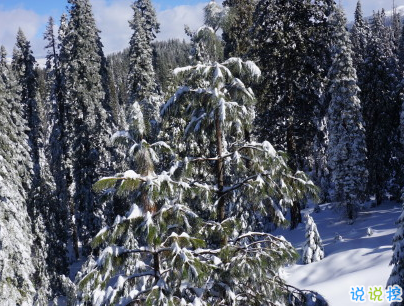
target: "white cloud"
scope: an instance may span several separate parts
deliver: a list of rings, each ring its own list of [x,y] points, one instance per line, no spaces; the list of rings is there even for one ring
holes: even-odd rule
[[[104,53],[107,54],[114,52],[120,51],[128,46],[131,34],[131,30],[129,26],[129,21],[133,14],[131,6],[132,1],[128,0],[118,0],[114,1],[109,5],[106,0],[92,0],[94,15],[97,23],[97,27],[101,30],[101,39],[104,46]]]
[[[28,40],[30,40],[33,48],[38,52],[42,52],[42,50],[36,50],[43,48],[44,44],[40,42],[41,38],[36,38],[39,32],[47,21],[47,18],[39,15],[32,11],[27,10],[23,9],[3,10],[0,9],[0,45],[4,45],[8,52],[10,57],[16,41],[16,36],[19,28],[21,28]]]
[[[171,9],[165,10],[157,13],[158,19],[161,25],[160,28],[160,32],[157,37],[158,40],[165,40],[171,38],[175,38],[182,39],[187,37],[184,31],[184,25],[188,25],[192,29],[196,29],[203,25],[203,9],[207,3],[205,2],[194,5],[183,5],[175,7]]]
[[[116,0],[110,4],[105,0],[93,0],[93,8],[98,27],[101,31],[101,36],[104,47],[104,52],[107,54],[121,50],[128,46],[132,31],[129,27],[129,20],[132,18],[133,12],[130,6],[133,1],[125,0]],[[203,7],[207,4],[205,2],[194,5],[185,5],[177,6],[173,8],[157,12],[157,18],[160,24],[160,32],[157,36],[157,40],[165,40],[171,38],[186,39],[187,37],[184,31],[184,24],[188,25],[193,29],[200,27],[203,23]]]

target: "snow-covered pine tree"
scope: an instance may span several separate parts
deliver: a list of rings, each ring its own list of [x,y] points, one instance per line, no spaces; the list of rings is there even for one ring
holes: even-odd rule
[[[223,63],[201,64],[194,66],[175,69],[174,73],[183,80],[187,80],[186,86],[181,86],[162,110],[162,114],[175,114],[171,117],[185,119],[184,132],[180,132],[181,137],[186,137],[187,141],[181,145],[187,156],[202,156],[189,163],[190,170],[194,168],[194,175],[201,176],[207,175],[206,180],[210,179],[208,173],[212,172],[210,162],[214,162],[215,178],[211,185],[217,185],[218,191],[216,217],[218,221],[224,220],[230,214],[239,215],[240,220],[251,230],[255,229],[252,220],[243,219],[249,215],[251,219],[255,219],[253,211],[267,210],[266,205],[272,206],[271,210],[280,212],[280,206],[289,207],[292,203],[285,202],[281,197],[270,203],[256,202],[256,190],[247,188],[243,189],[249,184],[250,179],[260,181],[265,179],[260,172],[272,166],[265,163],[265,159],[259,152],[269,152],[273,150],[269,142],[257,143],[248,139],[247,135],[251,135],[255,113],[255,98],[251,90],[240,82],[241,77],[245,82],[253,82],[260,73],[259,69],[250,61],[244,62],[237,58],[231,58]],[[206,212],[214,207],[204,206],[202,201],[196,201],[202,210]],[[299,198],[297,194],[291,194],[289,199],[295,199]],[[297,172],[297,176],[306,177],[302,172]],[[285,176],[282,181],[291,183]],[[235,189],[225,187],[235,184]],[[288,173],[287,166],[283,164],[284,170]]]
[[[116,188],[121,193],[133,191],[140,193],[141,188],[146,188],[145,197],[156,204],[151,211],[140,198],[125,217],[118,216],[114,224],[101,230],[93,241],[95,247],[104,247],[98,259],[90,258],[78,278],[78,305],[128,304],[164,305],[265,305],[277,302],[282,305],[286,302],[287,288],[278,275],[278,268],[294,259],[295,253],[291,245],[282,238],[261,232],[248,231],[253,228],[246,221],[271,209],[273,222],[285,220],[280,209],[310,191],[316,191],[313,185],[302,172],[293,174],[287,166],[283,155],[275,151],[269,143],[245,142],[244,132],[252,128],[255,100],[251,89],[245,87],[240,79],[256,79],[260,70],[252,63],[233,58],[221,64],[217,63],[180,68],[174,71],[184,84],[166,103],[161,111],[165,122],[171,122],[174,117],[181,117],[185,121],[184,130],[179,132],[185,143],[179,143],[174,140],[172,146],[162,141],[152,144],[143,141],[133,146],[139,161],[144,160],[141,169],[127,171],[114,177],[105,177],[95,184],[97,190]],[[152,163],[157,157],[156,151],[158,147],[169,151],[171,158],[165,171],[155,174]],[[202,218],[195,212],[204,210]],[[190,151],[183,150],[189,144]],[[203,154],[191,155],[198,152]]]
[[[389,265],[393,265],[392,271],[388,280],[386,286],[392,286],[397,285],[404,289],[404,260],[403,256],[404,246],[404,205],[402,212],[396,223],[397,225],[397,230],[393,238],[393,247],[392,245],[393,255]],[[403,305],[402,303],[392,303],[390,305],[395,306]]]
[[[185,32],[190,37],[191,43],[191,49],[190,51],[193,64],[200,63],[212,63],[216,61],[223,61],[223,43],[217,35],[217,31],[221,28],[226,17],[226,12],[219,4],[212,0],[204,8],[204,25],[199,28],[195,31],[191,30],[188,26],[185,26]]]
[[[39,151],[43,144],[42,133],[38,109],[38,97],[37,92],[38,88],[38,76],[35,70],[36,61],[32,54],[30,43],[26,38],[21,28],[18,31],[16,44],[13,52],[12,63],[12,67],[21,88],[21,102],[23,106],[23,117],[28,123],[29,130],[28,134],[31,148],[31,153],[34,166],[34,185],[40,180],[40,155]]]
[[[395,168],[392,163],[395,159],[393,148],[398,141],[399,116],[401,103],[397,89],[399,82],[397,75],[397,59],[393,51],[394,47],[391,38],[390,28],[385,25],[385,15],[383,11],[374,13],[371,23],[371,36],[367,44],[366,55],[361,75],[360,90],[360,99],[362,103],[363,111],[363,117],[366,129],[366,140],[369,176],[368,185],[368,194],[375,195],[376,202],[379,206],[383,198],[389,180],[394,172]]]
[[[350,38],[352,43],[352,47],[353,55],[352,53],[354,67],[357,71],[358,79],[361,80],[361,73],[363,68],[362,66],[364,62],[367,45],[370,38],[370,30],[369,26],[367,22],[363,17],[361,1],[359,0],[357,3],[354,15],[354,22],[350,32]]]
[[[313,219],[310,215],[305,215],[306,227],[306,231],[305,238],[306,236],[306,241],[303,247],[302,261],[305,265],[313,262],[321,261],[324,257],[324,250],[321,238],[318,232],[317,227]]]
[[[211,0],[204,8],[204,24],[209,27],[212,28],[216,34],[218,30],[223,27],[223,23],[226,15],[226,10],[219,4],[214,0]]]
[[[315,157],[314,140],[319,132],[324,113],[327,105],[321,105],[327,69],[330,61],[328,43],[330,39],[329,34],[333,31],[327,19],[336,7],[334,1],[318,1],[262,0],[258,2],[254,17],[253,34],[254,41],[252,45],[253,57],[262,71],[262,80],[256,89],[259,100],[257,123],[260,139],[267,139],[278,148],[286,151],[289,156],[289,166],[293,169],[303,169],[312,170]],[[291,227],[295,228],[301,221],[300,206],[296,203],[291,212]]]
[[[341,10],[337,10],[331,20],[336,24],[335,29],[332,48],[333,62],[328,74],[329,83],[327,88],[330,99],[328,113],[328,129],[329,133],[328,162],[334,183],[336,200],[342,202],[345,212],[349,219],[355,219],[358,208],[358,205],[365,200],[365,194],[368,176],[368,172],[366,166],[366,148],[365,133],[361,103],[358,97],[359,93],[356,72],[353,66],[352,57],[351,45],[346,27],[346,20]]]
[[[258,1],[254,0],[225,0],[222,5],[229,10],[223,23],[223,31],[222,36],[224,43],[224,58],[235,57],[245,58],[247,54],[251,49],[253,42],[251,32],[253,24],[253,16]]]
[[[46,227],[48,242],[48,254],[47,258],[48,270],[52,277],[51,284],[53,291],[53,296],[64,295],[62,284],[60,277],[68,274],[69,261],[67,248],[69,237],[68,231],[69,229],[69,213],[67,205],[60,205],[60,203],[66,203],[66,181],[64,176],[65,172],[63,157],[63,123],[62,82],[59,59],[59,51],[58,40],[55,34],[55,26],[53,18],[50,17],[44,34],[44,38],[47,43],[45,47],[47,51],[45,71],[46,95],[47,131],[45,131],[45,155],[47,159],[46,166],[49,167],[47,174],[48,178],[48,182],[54,182],[54,204],[49,205],[47,209]],[[63,32],[63,25],[60,27]]]
[[[0,174],[0,264],[2,272],[0,276],[0,305],[33,305],[36,292],[33,282],[33,276],[35,272],[35,264],[32,256],[33,238],[31,226],[31,220],[28,214],[28,191],[31,187],[32,179],[32,162],[27,133],[27,124],[23,117],[23,106],[21,102],[21,88],[7,64],[5,47],[1,46],[0,53]]]
[[[102,45],[89,0],[69,0],[69,18],[67,27],[61,34],[63,40],[61,44],[60,60],[63,89],[63,122],[62,141],[66,186],[66,202],[62,205],[68,205],[70,214],[70,228],[76,258],[79,257],[79,240],[83,245],[84,255],[88,251],[90,239],[96,234],[101,227],[104,219],[104,212],[92,189],[92,185],[101,174],[109,170],[113,161],[107,146],[113,125],[113,119],[110,112],[106,61],[102,49]]]
[[[130,42],[129,53],[129,72],[128,81],[130,94],[126,114],[128,125],[128,129],[133,125],[131,121],[138,116],[135,112],[139,109],[138,103],[142,109],[146,125],[144,131],[130,131],[133,137],[137,136],[138,141],[144,137],[150,140],[155,139],[158,133],[159,111],[161,103],[158,93],[155,74],[153,66],[153,53],[152,42],[159,31],[159,24],[157,21],[156,14],[150,0],[138,0],[133,3],[132,8],[134,13],[130,25],[133,32]]]
[[[46,303],[51,294],[49,278],[57,279],[57,274],[53,268],[53,262],[60,260],[56,257],[49,257],[50,247],[58,251],[58,244],[50,241],[49,233],[53,233],[55,229],[52,225],[52,217],[58,216],[50,213],[57,205],[55,194],[55,185],[45,156],[44,147],[44,134],[39,114],[39,94],[38,75],[35,69],[36,63],[31,50],[30,45],[21,29],[18,32],[16,45],[13,52],[12,65],[13,70],[16,75],[16,79],[21,89],[21,102],[23,109],[23,116],[27,122],[27,133],[29,141],[31,159],[33,164],[32,184],[27,191],[28,195],[27,201],[29,217],[36,222],[31,223],[34,240],[32,251],[36,270],[34,276],[34,285],[37,290],[36,302],[40,304]]]

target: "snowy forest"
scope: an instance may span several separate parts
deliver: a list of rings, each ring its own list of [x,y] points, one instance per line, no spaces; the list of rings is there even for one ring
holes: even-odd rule
[[[224,0],[223,4],[211,0],[204,9],[204,23],[197,29],[184,26],[188,40],[155,41],[160,26],[151,0],[135,0],[129,8],[133,13],[128,25],[133,32],[127,49],[106,56],[89,0],[67,0],[66,12],[57,21],[50,16],[44,35],[47,50],[46,65],[38,65],[29,42],[21,29],[17,32],[14,50],[0,49],[0,306],[55,305],[100,306],[109,305],[203,306],[330,305],[322,291],[292,286],[283,270],[297,263],[309,267],[324,261],[349,238],[341,229],[353,234],[366,216],[384,210],[385,216],[368,222],[362,236],[369,240],[381,234],[376,225],[383,221],[395,232],[388,235],[388,280],[379,281],[376,274],[374,285],[404,287],[404,215],[401,208],[404,178],[404,29],[399,11],[375,11],[373,16],[364,16],[359,2],[349,24],[341,7],[332,0]],[[320,214],[334,219],[337,225],[331,229],[334,241],[321,241],[322,227],[316,227],[316,219],[330,225]]]

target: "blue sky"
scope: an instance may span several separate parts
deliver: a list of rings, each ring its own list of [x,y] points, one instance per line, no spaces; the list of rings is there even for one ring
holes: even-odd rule
[[[35,11],[39,14],[56,14],[60,15],[64,10],[67,4],[67,0],[0,0],[0,9],[5,9],[7,10],[17,8],[21,8]],[[179,1],[177,0],[154,0],[152,1],[156,8],[160,10],[164,10],[172,8],[179,5],[194,5],[204,1],[198,0]],[[106,3],[111,4],[120,0],[105,0]]]
[[[68,0],[0,0],[0,10],[8,10],[18,8],[29,10],[32,10],[41,15],[60,15],[64,10]],[[194,5],[204,1],[198,0],[153,0],[152,2],[158,10],[166,10],[181,5]],[[392,7],[393,0],[362,0],[362,6],[365,14],[370,14],[374,10],[383,7],[388,10]],[[356,4],[356,0],[342,0],[341,2],[343,6],[347,10],[347,14],[351,15]],[[397,6],[404,5],[404,0],[395,0]],[[119,0],[102,0],[108,4],[121,1]],[[349,15],[348,18],[351,19]]]
[[[48,17],[53,16],[58,24],[61,15],[65,10],[68,0],[0,0],[0,45],[4,45],[10,54],[15,43],[15,36],[20,26],[31,43],[35,56],[39,58],[45,56],[44,43],[42,37]],[[91,0],[96,21],[101,33],[105,54],[121,50],[127,46],[131,34],[128,25],[128,21],[131,17],[132,12],[129,6],[134,0]],[[181,39],[186,38],[184,31],[184,24],[188,25],[193,29],[199,28],[203,21],[203,8],[209,0],[176,0],[152,0],[157,12],[159,21],[161,25],[161,32],[157,39],[177,38]],[[362,0],[362,6],[365,16],[371,15],[372,11],[383,7],[387,10],[391,10],[393,0]],[[352,20],[357,0],[341,0],[342,5],[346,11],[348,20]],[[396,6],[404,5],[404,0],[395,0]]]

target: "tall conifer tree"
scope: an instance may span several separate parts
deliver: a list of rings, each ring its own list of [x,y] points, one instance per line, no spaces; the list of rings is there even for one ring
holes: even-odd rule
[[[98,30],[96,26],[90,2],[86,0],[69,0],[70,5],[68,26],[63,35],[60,58],[63,83],[63,114],[64,128],[62,144],[64,150],[63,154],[66,171],[65,175],[68,194],[66,201],[69,205],[71,228],[76,257],[79,257],[79,240],[83,243],[85,254],[88,249],[89,239],[97,232],[103,221],[103,211],[91,189],[93,184],[98,176],[109,169],[111,160],[107,147],[113,123],[113,119],[109,113],[108,88],[106,62],[103,52]]]
[[[258,2],[254,17],[254,46],[253,55],[263,73],[262,80],[257,90],[260,102],[257,123],[260,127],[258,132],[263,139],[268,139],[278,148],[285,150],[289,155],[289,165],[294,169],[312,170],[314,155],[314,140],[318,130],[317,118],[322,116],[327,106],[321,105],[321,98],[324,88],[326,77],[325,69],[330,65],[329,46],[330,36],[332,32],[328,18],[335,8],[335,1],[313,1],[269,0],[262,0]],[[291,212],[292,228],[296,227],[301,220],[300,207],[296,204]]]
[[[351,45],[346,27],[346,20],[342,13],[339,9],[332,17],[332,21],[336,24],[332,47],[333,59],[332,65],[328,73],[329,82],[328,90],[330,97],[330,102],[328,112],[328,126],[329,136],[328,161],[335,186],[336,199],[342,202],[346,211],[348,218],[352,219],[356,217],[356,213],[358,209],[358,205],[365,200],[365,194],[368,175],[366,167],[366,147],[364,123],[362,117],[362,110],[360,101],[358,97],[359,91],[357,84],[357,78],[355,69],[353,67]]]
[[[156,14],[150,0],[137,0],[132,4],[133,13],[133,17],[130,22],[130,26],[133,32],[130,42],[129,57],[129,81],[130,101],[128,101],[127,117],[128,123],[128,127],[133,135],[142,138],[145,134],[149,140],[156,137],[158,127],[160,102],[158,96],[158,91],[155,74],[153,66],[153,53],[152,42],[159,31],[159,24],[157,21]],[[141,108],[144,118],[145,127],[135,130],[136,123],[132,122],[139,116],[138,112]]]
[[[368,165],[369,173],[368,193],[375,196],[377,204],[380,204],[387,187],[387,183],[391,176],[394,170],[392,163],[394,159],[393,149],[398,140],[398,133],[400,105],[397,92],[398,83],[397,74],[397,60],[393,51],[394,47],[391,39],[390,30],[385,23],[385,15],[383,11],[374,13],[371,25],[371,35],[366,50],[366,55],[361,75],[362,79],[360,86],[361,91],[360,98],[363,108],[363,117],[365,122]]]
[[[5,47],[1,46],[0,53],[0,174],[0,241],[1,245],[0,254],[1,271],[0,280],[0,304],[5,305],[34,305],[35,287],[33,280],[35,272],[35,260],[32,256],[33,240],[31,221],[28,211],[28,193],[32,186],[32,162],[27,131],[27,123],[23,116],[24,111],[21,102],[21,88],[7,64]]]
[[[361,75],[365,58],[366,49],[369,42],[370,36],[370,30],[369,26],[367,22],[363,17],[361,1],[359,0],[356,7],[354,15],[354,23],[351,29],[350,38],[352,43],[353,59],[354,66],[357,70],[359,81],[361,81]]]

